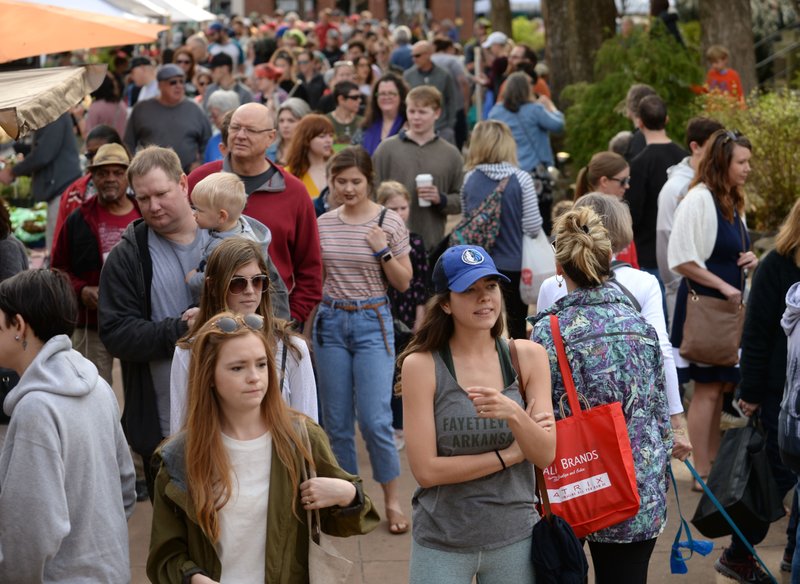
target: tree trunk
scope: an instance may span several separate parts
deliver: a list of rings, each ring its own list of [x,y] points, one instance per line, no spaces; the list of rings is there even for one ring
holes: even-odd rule
[[[595,54],[605,40],[614,36],[616,29],[616,21],[617,11],[614,0],[542,0],[542,10],[545,24],[546,44],[546,57],[550,72],[549,83],[556,102],[562,89],[568,85],[582,81],[591,82],[593,78],[593,66]]]
[[[512,16],[510,4],[510,0],[491,0],[491,10],[492,30],[502,32],[510,37],[512,32]]]
[[[703,54],[710,45],[721,45],[726,47],[730,53],[729,66],[738,72],[741,78],[744,91],[748,93],[757,86],[752,18],[750,0],[702,0],[699,4],[699,18],[702,32],[701,41]]]

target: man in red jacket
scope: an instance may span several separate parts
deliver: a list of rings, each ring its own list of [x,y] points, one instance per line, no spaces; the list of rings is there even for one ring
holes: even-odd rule
[[[95,364],[101,376],[110,384],[113,358],[100,340],[97,329],[97,306],[101,268],[109,252],[119,241],[128,224],[141,216],[128,191],[127,170],[130,160],[126,150],[122,145],[113,143],[101,146],[97,151],[89,168],[91,178],[97,190],[96,196],[85,201],[70,214],[58,233],[58,244],[54,246],[51,261],[52,267],[62,270],[68,275],[79,301],[79,321],[72,339],[74,348]]]
[[[273,116],[267,107],[256,103],[241,105],[234,113],[229,126],[228,146],[230,153],[224,160],[211,162],[194,170],[188,177],[190,197],[195,184],[210,174],[222,171],[236,173],[244,182],[248,201],[243,213],[263,223],[270,229],[272,236],[269,253],[289,291],[289,301],[292,318],[301,326],[322,298],[322,267],[319,237],[313,204],[304,185],[297,178],[265,158],[264,154],[275,138],[276,130]]]

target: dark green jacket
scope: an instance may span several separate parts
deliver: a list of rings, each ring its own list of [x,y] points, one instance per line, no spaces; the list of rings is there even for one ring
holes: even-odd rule
[[[221,565],[214,546],[199,527],[193,505],[188,495],[185,474],[184,436],[182,432],[158,450],[154,457],[161,466],[156,479],[151,541],[147,565],[147,575],[154,584],[187,584],[192,574],[202,573],[217,581],[221,575]],[[299,492],[293,492],[287,469],[281,462],[273,446],[270,480],[268,511],[266,565],[266,582],[273,584],[303,584],[308,582],[308,553],[309,537],[305,513],[299,501]],[[326,534],[341,537],[368,533],[378,525],[380,519],[369,498],[363,494],[363,503],[345,508],[334,507],[320,510],[322,529]],[[339,467],[324,431],[310,419],[306,420],[317,476],[339,478],[352,482],[361,492],[361,479],[345,472]],[[301,518],[295,516],[292,509],[295,501]]]

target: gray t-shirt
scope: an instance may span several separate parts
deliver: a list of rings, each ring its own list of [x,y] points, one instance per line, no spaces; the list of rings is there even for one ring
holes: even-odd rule
[[[204,111],[193,100],[185,99],[177,105],[171,107],[161,104],[156,98],[136,103],[127,124],[124,139],[125,144],[132,153],[148,145],[154,145],[173,148],[178,155],[184,172],[188,172],[192,163],[201,159],[212,133],[210,123]]]
[[[470,553],[495,549],[516,543],[530,536],[538,517],[534,507],[535,482],[533,464],[523,462],[492,474],[466,482],[417,489],[412,499],[413,517],[413,535],[416,542],[424,547],[461,553]],[[480,418],[467,394],[454,377],[440,353],[434,353],[435,377],[434,413],[438,456],[472,455],[507,448],[515,438],[506,421]],[[504,395],[522,404],[516,380],[505,345],[500,341],[498,347],[504,372]]]
[[[172,242],[158,235],[153,230],[148,230],[148,248],[152,259],[153,273],[151,285],[151,299],[152,303],[151,320],[157,322],[170,318],[179,318],[184,311],[192,305],[192,297],[188,286],[185,282],[185,275],[198,266],[203,248],[207,243],[209,236],[207,231],[198,229],[193,243],[183,245]],[[161,431],[163,436],[169,436],[170,392],[170,377],[172,357],[150,361],[150,369],[154,387]]]

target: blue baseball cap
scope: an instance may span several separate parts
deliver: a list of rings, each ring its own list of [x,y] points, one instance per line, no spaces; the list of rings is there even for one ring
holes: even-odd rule
[[[433,272],[432,280],[435,293],[442,293],[448,290],[459,293],[463,292],[478,280],[488,276],[493,276],[510,283],[509,278],[499,272],[489,254],[481,246],[459,245],[447,249],[436,262]]]

